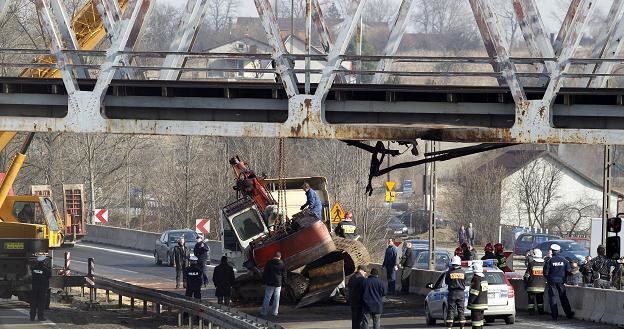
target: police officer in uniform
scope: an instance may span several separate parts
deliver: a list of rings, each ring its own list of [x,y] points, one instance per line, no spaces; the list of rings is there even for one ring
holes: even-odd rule
[[[201,288],[203,281],[203,266],[200,265],[196,256],[190,256],[190,266],[186,268],[186,274],[187,280],[186,291],[185,295],[188,297],[193,297],[197,299],[201,300]]]
[[[334,231],[336,235],[343,238],[352,239],[356,239],[356,232],[357,228],[353,222],[353,217],[352,213],[348,211],[345,214],[344,220],[340,221],[336,227]]]
[[[35,322],[35,317],[36,315],[39,321],[45,321],[44,311],[49,295],[48,296],[49,288],[49,280],[51,276],[51,271],[46,263],[47,256],[38,256],[36,264],[31,268],[32,288],[30,304],[30,320]]]
[[[464,298],[465,286],[465,273],[461,268],[461,258],[455,255],[452,259],[451,265],[445,276],[445,282],[448,288],[448,295],[447,299],[448,307],[447,316],[445,320],[448,329],[452,328],[455,317],[459,317],[460,328],[464,328],[466,322],[464,312],[465,296]]]
[[[484,276],[482,263],[479,261],[473,261],[472,267],[474,275],[471,284],[468,300],[467,308],[471,310],[471,321],[473,329],[478,329],[483,327],[484,323],[484,312],[488,307],[488,290],[489,286],[487,281]]]
[[[551,312],[551,316],[554,321],[557,321],[558,317],[558,306],[554,295],[557,293],[565,313],[568,318],[574,318],[574,313],[572,311],[568,300],[564,283],[567,275],[571,268],[569,262],[563,257],[559,255],[561,247],[554,243],[550,248],[552,251],[552,257],[544,264],[543,274],[546,279],[548,288],[549,303]]]
[[[540,314],[544,314],[544,309],[543,305],[545,286],[545,279],[543,274],[544,262],[542,258],[542,253],[540,249],[536,249],[532,253],[533,255],[532,259],[528,262],[526,271],[523,278],[528,296],[528,309],[531,310],[536,311]]]
[[[598,256],[590,260],[587,265],[593,274],[593,288],[610,289],[611,287],[611,267],[619,268],[618,262],[614,260],[608,259],[606,256],[606,249],[604,245],[599,245],[597,249]]]

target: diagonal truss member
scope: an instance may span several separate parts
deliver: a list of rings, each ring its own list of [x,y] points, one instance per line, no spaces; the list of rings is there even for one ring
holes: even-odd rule
[[[179,28],[175,38],[170,47],[170,52],[187,52],[191,51],[196,39],[202,19],[206,15],[209,1],[215,1],[213,0],[189,0],[185,8],[185,21]],[[167,55],[164,61],[163,66],[168,68],[171,67],[179,68],[183,67],[187,57],[183,55],[176,55]],[[178,80],[180,75],[180,70],[162,70],[160,74],[160,80]]]

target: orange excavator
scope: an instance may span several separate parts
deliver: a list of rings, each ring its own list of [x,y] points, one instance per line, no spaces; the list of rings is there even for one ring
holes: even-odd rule
[[[289,273],[284,287],[286,300],[295,303],[300,307],[329,298],[340,292],[347,277],[355,272],[358,265],[367,265],[371,259],[368,252],[361,242],[337,237],[330,233],[329,210],[324,208],[322,219],[307,210],[302,211],[289,218],[285,216],[285,211],[279,208],[273,194],[281,194],[285,198],[288,194],[297,208],[306,201],[301,187],[305,181],[315,189],[327,209],[326,178],[320,177],[266,179],[259,177],[238,156],[230,159],[236,181],[237,200],[223,208],[221,217],[223,230],[222,237],[224,252],[240,269],[245,268],[248,272],[238,278],[233,288],[233,299],[240,301],[260,300],[262,294],[260,278],[265,265],[279,251]]]

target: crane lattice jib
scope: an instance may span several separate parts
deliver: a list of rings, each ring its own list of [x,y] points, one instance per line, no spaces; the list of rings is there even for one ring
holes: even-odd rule
[[[92,50],[106,37],[106,32],[99,13],[97,9],[95,0],[90,0],[78,11],[72,20],[71,24],[77,40],[80,50]],[[28,68],[23,71],[21,77],[44,78],[60,78],[60,73],[58,69],[54,68]],[[55,64],[56,60],[55,56],[49,55],[43,55],[35,58],[34,63],[45,64]],[[121,10],[123,12],[127,6],[128,0],[117,0]]]

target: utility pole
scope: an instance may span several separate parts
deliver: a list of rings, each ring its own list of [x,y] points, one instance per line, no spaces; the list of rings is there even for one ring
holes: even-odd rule
[[[436,228],[435,221],[435,203],[437,189],[436,166],[436,162],[434,161],[427,166],[428,171],[426,171],[426,178],[428,182],[429,191],[427,191],[429,196],[427,204],[427,208],[429,217],[429,233],[428,237],[429,241],[429,270],[435,270],[435,232]],[[435,141],[431,141],[427,143],[430,145],[430,152],[437,152],[437,145]],[[429,152],[426,149],[425,154]]]
[[[607,233],[607,220],[610,216],[610,210],[611,184],[611,180],[613,160],[613,145],[604,145],[603,178],[603,187],[602,220],[602,235],[601,244],[606,245]]]

